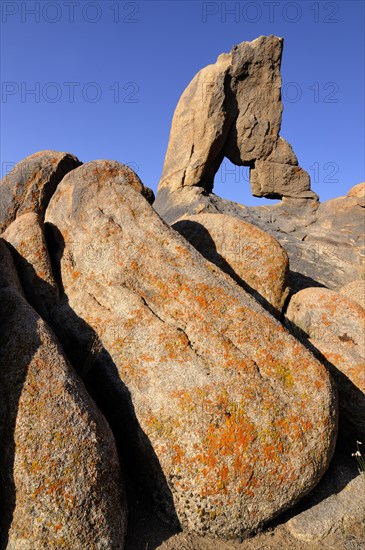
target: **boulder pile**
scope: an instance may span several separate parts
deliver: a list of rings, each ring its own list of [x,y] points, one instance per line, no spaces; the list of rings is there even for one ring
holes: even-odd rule
[[[23,160],[0,182],[0,547],[10,549],[83,548],[125,548],[128,508],[134,499],[142,500],[174,530],[224,539],[246,538],[292,507],[316,487],[332,462],[339,430],[339,445],[347,446],[364,436],[364,309],[346,275],[338,292],[324,282],[327,265],[316,280],[302,269],[296,278],[290,275],[292,253],[284,237],[279,241],[264,223],[254,223],[255,211],[239,216],[211,193],[213,176],[225,154],[238,164],[250,164],[252,171],[252,192],[262,196],[283,197],[284,205],[296,210],[292,219],[297,232],[304,231],[303,219],[309,208],[317,219],[311,238],[321,242],[325,225],[321,226],[317,196],[311,190],[308,175],[300,167],[288,143],[281,138],[280,66],[282,39],[262,36],[252,43],[242,43],[196,76],[177,105],[163,176],[155,205],[153,192],[145,187],[133,170],[117,161],[80,162],[74,155],[45,150]],[[361,192],[350,192],[343,214],[349,216],[363,207]],[[353,280],[358,279],[356,252],[353,252]],[[307,289],[303,283],[312,278],[318,283]],[[303,524],[292,522],[292,532],[300,531]],[[208,81],[207,100],[200,94]],[[170,227],[155,210],[164,214]]]

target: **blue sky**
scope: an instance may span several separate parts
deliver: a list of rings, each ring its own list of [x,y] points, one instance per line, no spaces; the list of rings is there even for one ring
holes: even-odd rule
[[[37,1],[1,1],[1,175],[22,158],[41,149],[52,149],[71,152],[84,161],[106,158],[132,165],[145,184],[156,190],[161,173],[173,113],[180,95],[198,70],[215,61],[221,52],[230,50],[233,45],[262,35],[273,34],[284,37],[284,52],[282,64],[284,113],[281,133],[292,145],[301,165],[311,174],[313,188],[323,200],[345,194],[350,187],[364,179],[364,1],[233,1],[228,2],[174,1],[131,1],[105,0],[96,2],[79,0]],[[245,171],[225,161],[215,179],[215,193],[245,204],[263,204],[264,200],[251,197]]]

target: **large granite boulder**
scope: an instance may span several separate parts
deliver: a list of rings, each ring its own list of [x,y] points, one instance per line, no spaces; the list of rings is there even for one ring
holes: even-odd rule
[[[27,157],[17,164],[0,182],[0,233],[4,231],[9,224],[19,215],[28,212],[34,212],[43,216],[49,201],[58,184],[66,173],[80,165],[81,163],[76,157],[68,153],[53,151],[41,151]]]
[[[0,288],[0,440],[2,450],[0,454],[0,470],[1,548],[24,549],[74,548],[80,550],[86,548],[123,548],[126,528],[126,504],[114,439],[108,425],[87,393],[83,384],[68,362],[59,344],[46,324],[28,304],[10,282]],[[4,265],[0,265],[0,271],[4,272]]]
[[[88,367],[87,376],[116,433],[126,432],[127,441],[122,449],[129,457],[129,464],[135,467],[146,498],[150,496],[163,514],[189,530],[229,537],[246,535],[294,503],[315,486],[329,464],[336,439],[336,400],[331,380],[325,368],[248,294],[210,262],[206,261],[189,243],[164,223],[134,187],[129,168],[108,160],[82,165],[64,178],[50,202],[46,215],[47,232],[52,233],[52,262],[58,265],[70,314],[83,321],[99,339],[104,351]],[[83,340],[80,326],[75,323],[70,330],[79,331],[79,348]]]
[[[365,182],[362,182],[352,187],[347,194],[348,197],[355,197],[357,200],[357,202],[360,206],[365,207]]]
[[[341,424],[341,435],[351,440],[352,446],[356,440],[365,440],[365,341],[364,337],[365,319],[365,310],[355,302],[332,290],[321,288],[307,288],[294,295],[290,301],[286,315],[295,334],[299,329],[298,337],[302,332],[318,352],[327,360],[327,364],[337,384],[339,395],[340,416]]]
[[[231,216],[215,214],[200,214],[193,216],[186,216],[171,226],[187,239],[203,256],[226,272],[241,286],[250,293],[267,309],[276,315],[280,315],[289,291],[287,284],[287,277],[289,266],[288,257],[285,251],[273,237],[254,226]]]
[[[82,164],[77,157],[68,153],[46,150],[30,155],[17,164],[0,182],[0,234],[20,215],[30,212],[37,213],[42,221],[45,211],[52,195],[64,175]],[[147,200],[152,204],[155,198],[152,190],[144,186],[138,178],[134,178],[135,183],[142,191]]]
[[[180,190],[166,194],[163,189],[158,194],[154,206],[168,224],[173,224],[184,216],[208,213],[224,214],[237,218],[254,225],[273,236],[285,249],[289,257],[290,268],[289,277],[289,285],[294,292],[307,287],[320,286],[336,289],[364,277],[364,254],[365,246],[363,226],[364,208],[360,205],[357,197],[346,196],[320,203],[301,199],[285,198],[276,204],[251,207],[245,206],[222,198],[212,193],[201,193],[200,187],[184,187]],[[166,200],[162,206],[163,195]]]

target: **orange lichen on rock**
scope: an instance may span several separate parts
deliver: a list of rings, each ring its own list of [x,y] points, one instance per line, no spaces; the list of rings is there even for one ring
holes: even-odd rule
[[[134,414],[149,443],[138,439],[138,449],[146,464],[158,462],[162,473],[155,472],[146,482],[146,489],[166,514],[171,507],[171,494],[179,523],[186,529],[228,537],[241,536],[252,531],[302,496],[305,488],[313,487],[326,469],[333,452],[337,422],[334,392],[326,369],[250,296],[226,275],[219,272],[178,234],[164,223],[130,183],[129,179],[110,175],[104,180],[94,174],[95,166],[86,164],[61,182],[48,208],[46,221],[56,227],[62,235],[71,228],[60,263],[60,270],[69,305],[99,336],[130,396]],[[96,231],[101,243],[112,217],[117,231],[109,238],[108,247],[121,242],[132,243],[116,262],[109,254],[102,254],[100,262],[89,263],[83,251],[94,242]],[[113,422],[125,431],[125,421],[118,405],[111,403]],[[102,330],[103,321],[118,326],[117,336],[112,330]],[[80,272],[76,285],[72,283],[72,271]],[[100,170],[108,171],[108,161],[100,161]],[[67,259],[73,250],[72,263]]]

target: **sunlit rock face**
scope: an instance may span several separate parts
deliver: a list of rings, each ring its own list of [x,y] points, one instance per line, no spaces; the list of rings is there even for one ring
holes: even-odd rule
[[[229,538],[248,534],[289,506],[314,487],[326,469],[333,452],[337,429],[336,400],[331,380],[325,368],[271,315],[231,278],[206,259],[180,235],[161,220],[133,183],[133,175],[129,168],[109,160],[84,164],[64,178],[47,208],[46,224],[54,234],[53,265],[58,265],[68,306],[99,338],[105,351],[88,373],[107,407],[115,432],[126,433],[128,451],[140,465],[138,481],[168,520],[177,519],[185,529]],[[80,342],[84,340],[83,328],[74,324]]]
[[[229,54],[221,54],[215,63],[204,68],[196,75],[182,95],[174,113],[169,142],[155,206],[158,212],[164,213],[169,205],[169,194],[188,186],[195,186],[206,192],[212,192],[214,176],[225,156],[237,165],[251,166],[251,188],[253,195],[272,198],[291,197],[314,200],[316,196],[310,189],[310,179],[307,173],[299,167],[297,158],[289,144],[279,136],[282,114],[280,65],[284,40],[275,36],[262,36],[251,42],[243,42],[233,48]]]

